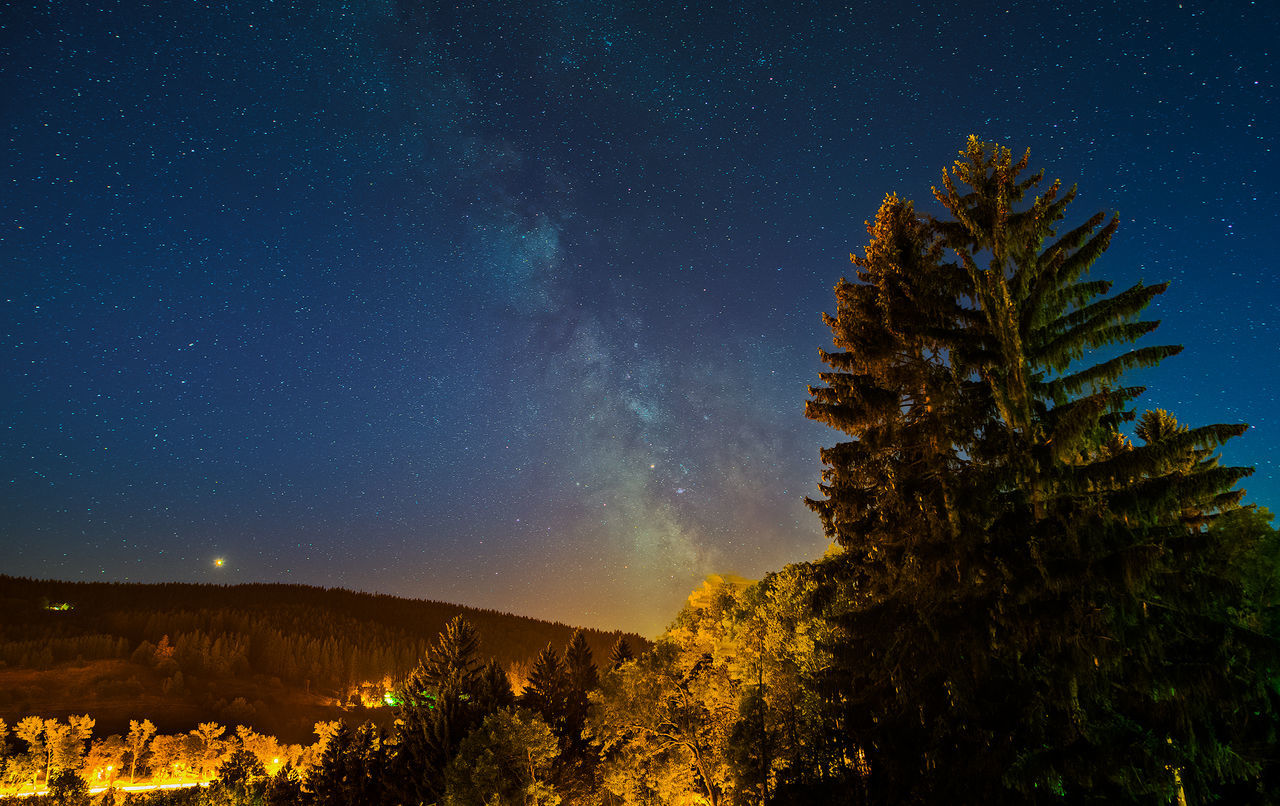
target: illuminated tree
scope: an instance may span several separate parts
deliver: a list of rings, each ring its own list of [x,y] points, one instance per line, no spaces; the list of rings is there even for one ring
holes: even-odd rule
[[[27,773],[31,775],[31,787],[34,789],[41,771],[46,766],[46,745],[44,740],[45,728],[45,721],[38,716],[28,716],[19,721],[14,730],[16,736],[26,744],[28,749],[25,755],[29,762],[25,765]]]
[[[113,734],[102,739],[92,741],[84,762],[85,776],[94,786],[101,785],[111,786],[123,770],[124,760],[127,754],[127,748],[121,736]]]
[[[28,746],[30,755],[38,760],[37,777],[42,766],[45,782],[51,781],[54,773],[64,770],[78,771],[82,764],[86,744],[91,736],[94,720],[87,715],[68,717],[66,724],[54,719],[43,719],[34,716],[23,718],[14,731]],[[32,785],[38,780],[33,776]]]
[[[68,724],[64,724],[55,719],[45,719],[45,735],[41,737],[45,758],[45,783],[50,783],[54,777],[55,771],[65,769],[65,765],[60,762],[64,760],[65,749],[72,740],[72,727]]]
[[[67,717],[66,730],[55,744],[53,756],[55,769],[63,770],[78,770],[82,768],[87,745],[91,738],[95,720],[86,714],[81,716],[72,715]]]
[[[837,726],[826,711],[817,684],[830,659],[818,646],[830,642],[831,626],[815,614],[813,601],[824,566],[806,563],[787,566],[746,588],[724,590],[721,596],[732,594],[720,607],[709,610],[701,628],[715,637],[711,647],[715,661],[724,665],[739,687],[738,716],[726,750],[735,772],[735,787],[738,803],[815,802],[827,800],[823,790],[838,786],[845,768],[845,748],[840,744]]]
[[[199,780],[206,780],[208,770],[215,768],[220,762],[226,751],[226,743],[219,738],[225,733],[225,727],[213,722],[199,723],[197,727],[188,734],[198,742],[199,750],[197,766]]]
[[[277,738],[273,736],[260,734],[245,725],[237,725],[236,730],[236,740],[240,748],[250,753],[261,763],[268,774],[273,774],[283,765],[285,753]]]
[[[199,779],[201,775],[200,770],[205,746],[199,736],[192,734],[178,734],[176,735],[157,735],[153,737],[149,746],[149,764],[153,779],[168,780],[172,779],[185,780],[188,773]]]
[[[176,649],[170,642],[168,634],[162,636],[155,648],[151,661],[158,672],[168,675],[178,674],[179,670],[179,665],[176,659]]]
[[[626,803],[686,803],[699,796],[714,806],[725,802],[735,777],[727,753],[729,735],[737,718],[737,692],[724,667],[685,652],[676,641],[666,636],[635,661],[603,674],[599,690],[591,695],[592,708],[588,721],[588,735],[601,749],[600,775],[603,786]]]
[[[1233,749],[1232,724],[1214,714],[1223,704],[1268,709],[1253,651],[1219,598],[1210,609],[1189,604],[1214,584],[1203,562],[1204,525],[1240,500],[1233,486],[1249,470],[1219,467],[1208,452],[1245,429],[1234,424],[1175,430],[1153,422],[1158,439],[1136,448],[1117,434],[1142,388],[1123,385],[1124,373],[1175,355],[1177,346],[1127,347],[1157,325],[1137,318],[1166,285],[1136,285],[1109,297],[1110,284],[1087,276],[1117,227],[1100,213],[1061,235],[1056,233],[1075,194],[1054,183],[1027,202],[1043,175],[1023,176],[1028,159],[973,139],[934,195],[951,216],[943,222],[919,216],[911,204],[889,196],[876,216],[864,254],[853,258],[858,279],[836,285],[837,314],[826,317],[837,350],[820,354],[832,370],[821,374],[805,413],[853,438],[824,451],[821,496],[808,502],[842,552],[832,563],[831,615],[841,632],[826,690],[850,740],[859,771],[849,789],[874,802],[1058,802],[1087,796],[1110,802],[1168,801],[1184,791],[1207,796],[1216,782],[1249,777],[1257,768]],[[1223,673],[1201,665],[1194,681],[1176,653],[1218,661],[1236,649],[1252,659]]]
[[[37,758],[28,752],[11,754],[4,760],[3,775],[3,785],[6,790],[16,792],[26,789],[35,790],[36,786],[35,782],[42,768]]]
[[[148,719],[140,721],[130,719],[128,732],[125,738],[129,768],[129,783],[134,783],[139,762],[156,731],[155,725]]]
[[[153,736],[148,746],[148,762],[153,780],[159,781],[178,776],[178,771],[177,767],[180,763],[181,751],[181,745],[185,743],[185,736],[161,735]]]
[[[556,806],[563,800],[551,783],[560,753],[557,738],[549,727],[536,713],[523,709],[513,710],[503,709],[488,716],[463,742],[446,770],[447,788],[444,803],[448,806]]]
[[[327,747],[329,742],[337,732],[341,723],[337,721],[319,721],[314,724],[313,731],[318,739],[303,752],[302,763],[303,767],[312,767],[317,766]]]

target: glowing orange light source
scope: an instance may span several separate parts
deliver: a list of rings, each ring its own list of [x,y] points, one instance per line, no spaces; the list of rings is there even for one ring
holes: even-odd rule
[[[223,557],[219,557],[214,559],[214,565],[219,568],[224,566],[225,561]]]

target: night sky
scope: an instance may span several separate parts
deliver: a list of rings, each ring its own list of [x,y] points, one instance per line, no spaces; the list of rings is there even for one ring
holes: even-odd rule
[[[776,3],[770,4],[295,2],[7,3],[0,10],[0,367],[0,573],[79,580],[288,581],[450,601],[587,625],[657,633],[707,573],[752,576],[822,554],[826,541],[801,499],[816,490],[820,447],[838,436],[801,416],[829,336],[820,318],[883,196],[892,190],[936,212],[929,190],[972,133],[1032,153],[1032,165],[1081,188],[1071,224],[1100,209],[1120,211],[1122,227],[1094,273],[1121,283],[1174,281],[1153,309],[1164,325],[1147,343],[1185,343],[1186,352],[1136,379],[1150,389],[1139,405],[1168,408],[1185,424],[1247,421],[1253,428],[1227,448],[1227,462],[1257,466],[1246,501],[1280,507],[1275,390],[1280,373],[1278,6],[1275,2]]]

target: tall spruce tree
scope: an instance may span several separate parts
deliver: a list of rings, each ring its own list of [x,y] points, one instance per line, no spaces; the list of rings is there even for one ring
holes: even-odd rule
[[[566,647],[564,659],[566,675],[569,684],[566,699],[565,728],[564,733],[565,749],[570,757],[580,760],[587,755],[587,743],[582,735],[589,709],[589,694],[599,688],[599,674],[590,649],[582,632],[576,629]]]
[[[318,763],[307,778],[306,788],[310,794],[308,801],[316,806],[348,806],[352,804],[378,804],[384,802],[387,748],[380,730],[371,723],[367,722],[355,728],[340,722],[329,739]],[[419,802],[405,799],[398,802],[404,803]]]
[[[527,682],[519,698],[519,703],[540,715],[563,742],[566,737],[569,708],[572,692],[572,681],[560,656],[549,643],[535,660]]]
[[[616,669],[625,663],[634,659],[634,654],[624,635],[619,637],[611,649],[609,660],[609,669]]]
[[[1142,388],[1122,385],[1125,373],[1175,355],[1178,346],[1127,347],[1157,325],[1138,316],[1166,286],[1138,284],[1111,296],[1109,283],[1087,276],[1117,227],[1100,213],[1059,236],[1057,232],[1076,193],[1055,182],[1032,198],[1043,174],[1024,176],[1028,159],[973,138],[934,194],[951,216],[939,222],[890,195],[869,227],[870,243],[854,261],[858,280],[836,285],[836,316],[826,316],[837,350],[820,354],[831,369],[812,390],[805,414],[853,437],[825,451],[821,497],[808,502],[842,551],[834,592],[824,595],[843,634],[827,689],[853,747],[859,798],[872,802],[1166,802],[1187,794],[1208,796],[1226,782],[1248,780],[1258,769],[1237,743],[1240,722],[1214,713],[1270,710],[1264,670],[1275,649],[1232,622],[1232,597],[1204,561],[1205,525],[1243,495],[1232,487],[1250,470],[1219,466],[1211,451],[1245,426],[1150,426],[1155,438],[1136,448],[1118,434]],[[1098,361],[1102,347],[1118,354]]]
[[[458,616],[449,621],[425,657],[399,689],[394,754],[391,758],[387,785],[403,803],[432,803],[444,796],[444,770],[465,737],[485,716],[482,706],[492,701],[494,693],[484,678],[478,633],[469,622]]]

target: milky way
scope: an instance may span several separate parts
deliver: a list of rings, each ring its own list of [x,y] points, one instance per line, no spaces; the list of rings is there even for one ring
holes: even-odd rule
[[[1121,211],[1121,232],[1094,272],[1118,282],[1174,280],[1158,304],[1162,340],[1187,344],[1184,354],[1141,376],[1147,398],[1190,424],[1243,420],[1255,427],[1227,450],[1230,463],[1257,465],[1248,501],[1276,505],[1278,273],[1272,243],[1278,205],[1276,51],[1280,25],[1272,3],[1094,4],[827,4],[444,4],[344,3],[27,5],[5,9],[0,35],[4,130],[0,224],[4,388],[0,395],[0,525],[5,573],[73,579],[289,581],[455,601],[594,626],[659,631],[700,578],[715,571],[751,575],[821,554],[826,544],[802,499],[816,489],[819,447],[836,439],[800,414],[828,337],[819,318],[881,198],[892,190],[932,210],[929,189],[971,133],[1032,152],[1033,165],[1080,187],[1076,221],[1099,209]]]

